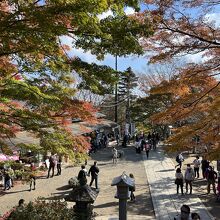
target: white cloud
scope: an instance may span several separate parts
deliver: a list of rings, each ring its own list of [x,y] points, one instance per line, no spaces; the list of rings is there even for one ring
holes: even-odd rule
[[[205,52],[201,52],[196,54],[191,54],[185,55],[186,61],[192,63],[199,63],[207,61],[211,58],[210,57],[204,56]]]
[[[108,12],[103,12],[102,14],[98,15],[98,17],[100,20],[105,18],[109,16],[113,16],[113,12],[110,10],[106,11]]]
[[[205,18],[206,18],[208,22],[215,22],[215,26],[218,27],[220,26],[220,13],[216,13],[218,12],[214,13],[211,13],[206,15]]]
[[[134,9],[130,7],[126,7],[124,11],[126,15],[134,14],[135,12],[135,10]]]
[[[66,51],[69,56],[72,57],[76,56],[83,60],[84,61],[89,63],[96,62],[94,63],[99,63],[101,62],[97,60],[95,55],[91,54],[91,52],[86,52],[82,49],[81,48],[77,49],[73,46],[73,39],[71,37],[67,36],[61,36],[60,39],[62,44],[65,44],[69,46],[70,48],[70,50],[68,51]]]
[[[113,12],[110,10],[107,11],[102,13],[103,14],[98,15],[98,17],[100,20],[105,18],[109,16],[113,16]],[[130,7],[126,7],[124,10],[125,14],[128,15],[136,13],[135,12],[135,10],[134,9]]]

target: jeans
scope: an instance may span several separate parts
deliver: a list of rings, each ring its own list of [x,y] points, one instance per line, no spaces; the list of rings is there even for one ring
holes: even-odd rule
[[[51,166],[49,166],[48,174],[47,178],[49,178],[51,169],[52,169],[52,176],[51,177],[55,176],[54,175],[54,166],[49,165]]]
[[[185,180],[186,186],[186,193],[188,193],[188,185],[190,188],[190,194],[192,194],[192,180],[186,180],[188,179]]]
[[[61,164],[57,164],[57,175],[61,175]]]
[[[211,184],[213,188],[213,191],[216,195],[216,191],[215,180],[207,180],[207,193],[210,193],[210,188]]]
[[[177,184],[177,195],[179,192],[179,188],[181,188],[181,192],[183,196],[183,184]]]
[[[194,167],[195,177],[197,176],[198,179],[199,177],[199,166],[198,168]]]
[[[149,150],[146,150],[146,155],[148,159],[149,156]]]
[[[98,176],[92,176],[91,178],[90,187],[95,179],[95,186],[97,190],[98,188]]]

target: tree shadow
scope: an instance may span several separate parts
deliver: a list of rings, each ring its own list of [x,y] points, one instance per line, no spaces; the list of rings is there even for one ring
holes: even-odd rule
[[[94,209],[99,208],[103,208],[112,207],[116,207],[118,204],[118,202],[108,202],[110,203],[105,203],[98,205],[94,205]]]
[[[13,191],[3,191],[6,193],[3,195],[12,194],[18,193],[22,192],[29,191],[29,189],[24,189],[26,190]]]
[[[71,189],[72,188],[68,185],[64,185],[64,186],[56,188],[56,190],[62,191]]]
[[[175,171],[175,169],[167,169],[165,170],[160,170],[155,172],[166,172]]]

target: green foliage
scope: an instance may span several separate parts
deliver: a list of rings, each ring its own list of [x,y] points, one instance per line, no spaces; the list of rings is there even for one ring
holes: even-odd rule
[[[18,179],[23,179],[24,175],[25,177],[25,172],[22,170],[16,170],[15,169],[14,174],[17,180]]]
[[[37,201],[33,203],[33,202],[28,203],[26,206],[16,208],[7,219],[10,220],[20,220],[24,219],[29,220],[37,220],[41,219],[42,220],[46,220],[50,219],[57,220],[63,219],[64,220],[74,219],[74,214],[73,209],[68,209],[67,204],[66,202],[55,201],[51,201],[49,202],[37,200]]]
[[[82,78],[82,82],[79,83],[78,88],[79,89],[84,89],[89,90],[96,94],[103,95],[107,93],[111,93],[114,85],[117,80],[116,73],[113,69],[107,66],[101,66],[94,63],[90,64],[86,62],[84,62],[78,58],[77,58],[73,60],[71,64],[72,66],[75,70]]]
[[[84,120],[91,120],[93,110],[89,105],[75,100],[74,98],[76,91],[73,87],[74,80],[72,72],[77,71],[83,80],[79,88],[88,89],[97,94],[102,94],[112,92],[112,87],[117,79],[113,70],[105,66],[90,65],[77,59],[73,60],[69,57],[67,48],[61,40],[61,36],[70,36],[73,40],[72,47],[90,51],[101,60],[108,53],[120,56],[132,54],[142,54],[143,50],[139,43],[139,38],[143,36],[147,37],[153,33],[151,26],[147,19],[140,21],[134,16],[125,16],[124,7],[131,6],[138,12],[139,4],[138,0],[118,0],[114,1],[102,0],[87,0],[83,1],[65,0],[32,1],[16,0],[7,0],[0,3],[0,12],[1,16],[0,23],[0,84],[1,88],[0,99],[0,139],[1,147],[4,153],[9,151],[5,138],[15,137],[18,131],[27,131],[41,138],[40,144],[44,151],[48,150],[67,155],[78,160],[77,154],[87,151],[87,145],[82,141],[76,141],[64,122],[66,118],[80,118]],[[112,10],[114,15],[100,20],[100,14]],[[28,145],[34,150],[41,151],[38,145]]]

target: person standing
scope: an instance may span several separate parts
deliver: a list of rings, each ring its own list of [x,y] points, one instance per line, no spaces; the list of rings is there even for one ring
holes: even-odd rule
[[[177,194],[179,194],[179,188],[181,188],[181,192],[183,196],[183,175],[180,168],[177,168],[175,176],[176,178],[175,183],[177,186]]]
[[[199,156],[196,156],[196,158],[193,162],[194,166],[195,177],[199,178],[199,170],[201,162],[200,163]]]
[[[61,168],[62,160],[61,156],[59,156],[57,162],[57,175],[61,175]]]
[[[119,146],[120,138],[119,134],[117,132],[116,137],[117,146]]]
[[[114,147],[113,146],[112,153],[113,164],[117,164],[118,151],[116,151],[118,150]]]
[[[209,161],[204,158],[206,157],[202,157],[201,166],[202,164],[202,170],[203,178],[205,179],[206,178],[205,174],[207,169],[208,169],[209,165]]]
[[[11,189],[11,178],[8,172],[5,171],[4,178],[4,190],[8,190]]]
[[[49,159],[49,167],[47,179],[48,178],[50,177],[50,172],[52,169],[52,176],[51,177],[55,176],[54,175],[54,171],[55,165],[56,162],[54,161],[56,160],[55,157],[57,155],[51,155]]]
[[[130,201],[136,202],[135,201],[136,199],[134,195],[135,187],[135,182],[134,175],[132,173],[128,175],[130,176],[129,177],[133,180],[134,186],[133,187],[129,187],[130,195]]]
[[[94,165],[93,165],[90,167],[88,175],[90,175],[91,172],[91,180],[90,185],[91,187],[93,182],[95,179],[95,186],[97,190],[98,188],[98,180],[99,168],[97,166],[97,161],[94,161]]]
[[[217,174],[211,166],[209,166],[209,167],[206,171],[206,172],[205,176],[206,174],[207,184],[207,194],[211,193],[210,192],[210,187],[212,184],[214,194],[217,195],[216,190],[215,182],[217,178]]]
[[[192,194],[192,183],[195,177],[194,171],[191,167],[190,164],[187,164],[187,168],[185,172],[185,177],[186,189],[186,193],[188,193],[188,185],[190,188],[190,194]]]
[[[34,163],[31,163],[31,173],[29,177],[30,184],[30,188],[29,191],[31,191],[32,189],[32,183],[33,185],[33,190],[35,190],[36,188],[36,174],[35,176],[36,167]]]

